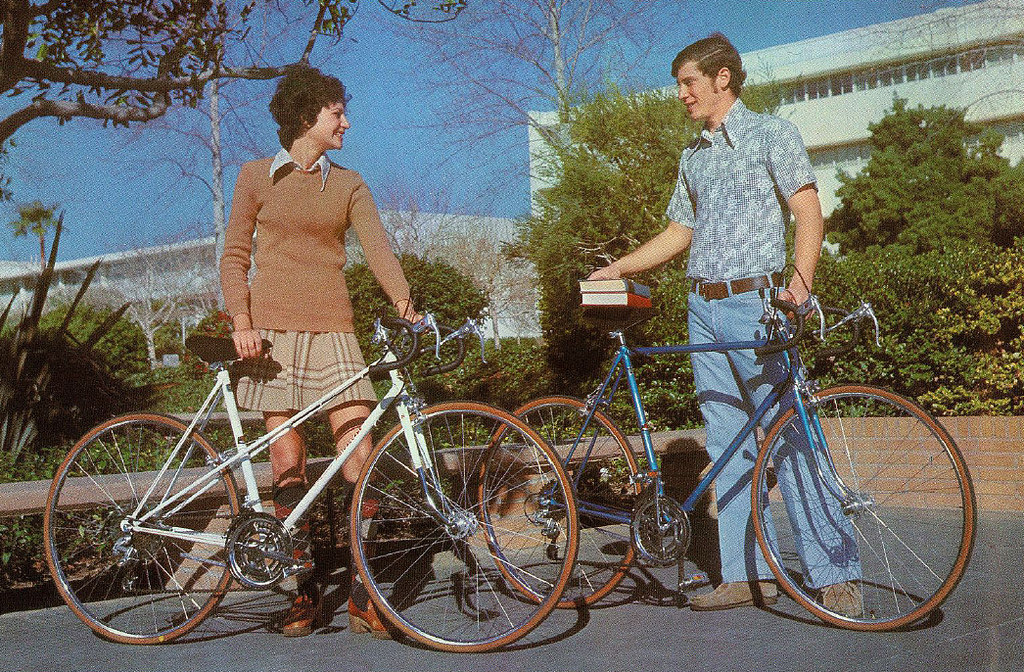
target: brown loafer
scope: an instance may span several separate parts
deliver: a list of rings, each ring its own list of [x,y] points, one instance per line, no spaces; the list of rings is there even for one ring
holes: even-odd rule
[[[690,608],[695,611],[709,611],[722,610],[746,606],[760,606],[776,604],[778,596],[778,587],[774,582],[765,580],[756,582],[738,582],[722,583],[711,593],[695,596],[689,599]],[[752,584],[759,588],[756,596],[751,588]]]
[[[316,605],[312,597],[306,594],[300,594],[294,600],[291,607],[285,616],[282,623],[282,634],[287,637],[302,637],[311,634],[315,617]]]
[[[392,638],[387,626],[379,616],[366,590],[361,581],[354,579],[348,603],[349,627],[352,632],[357,634],[370,633],[375,639],[386,640]]]

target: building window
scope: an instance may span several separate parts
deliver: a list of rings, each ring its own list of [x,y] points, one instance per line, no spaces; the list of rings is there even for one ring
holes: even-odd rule
[[[932,71],[935,77],[939,77],[956,74],[957,70],[956,57],[943,57],[932,60]]]
[[[960,72],[969,72],[984,67],[985,61],[983,50],[973,50],[959,56],[959,68]]]
[[[1024,45],[994,45],[989,47],[966,50],[957,54],[912,62],[882,70],[869,69],[799,83],[787,88],[782,97],[783,104],[790,104],[884,87],[889,87],[908,82],[922,81],[931,78],[969,72],[998,64],[1024,60]]]

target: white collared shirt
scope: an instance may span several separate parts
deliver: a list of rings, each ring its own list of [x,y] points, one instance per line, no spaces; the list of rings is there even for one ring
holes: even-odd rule
[[[288,150],[282,148],[275,156],[270,167],[270,177],[273,178],[276,172],[280,169],[290,164],[294,165],[296,169],[311,173],[319,167],[321,174],[321,180],[322,182],[320,191],[323,192],[325,188],[330,168],[330,162],[325,154],[321,154],[317,161],[307,170],[292,158]]]

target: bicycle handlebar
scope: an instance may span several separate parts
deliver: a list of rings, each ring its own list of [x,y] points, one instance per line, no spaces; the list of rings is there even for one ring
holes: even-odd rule
[[[793,348],[802,338],[804,333],[805,319],[805,314],[795,304],[773,297],[769,304],[774,308],[784,311],[793,315],[796,326],[795,333],[791,336],[783,339],[777,342],[771,342],[753,350],[756,356],[763,356],[778,353]]]
[[[871,320],[875,333],[876,346],[881,346],[880,335],[880,328],[878,320],[870,303],[865,302],[853,311],[847,311],[840,309],[828,307],[822,307],[822,316],[826,313],[843,316],[836,324],[827,327],[822,319],[821,333],[822,342],[827,334],[851,322],[854,331],[851,337],[838,345],[829,347],[822,347],[817,352],[818,356],[827,358],[834,357],[847,353],[855,347],[861,338],[861,321]]]
[[[371,376],[406,367],[419,355],[418,340],[418,333],[411,322],[401,318],[390,316],[383,316],[376,321],[375,339],[380,338],[387,344],[388,352],[393,353],[395,358],[390,361],[381,360],[368,368]],[[400,352],[394,345],[395,339],[387,336],[383,329],[402,330],[412,340],[406,352]]]
[[[442,325],[437,325],[437,340],[435,346],[424,346],[421,350],[421,354],[434,350],[435,356],[440,360],[440,349],[443,344],[450,340],[456,340],[458,349],[456,355],[451,361],[438,364],[432,366],[423,371],[423,375],[435,375],[447,372],[453,370],[459,366],[465,358],[466,350],[464,338],[455,336],[456,330],[450,327]]]

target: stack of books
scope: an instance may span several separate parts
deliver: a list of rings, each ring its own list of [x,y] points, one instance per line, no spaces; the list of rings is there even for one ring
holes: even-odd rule
[[[650,289],[646,286],[627,279],[610,279],[608,280],[580,280],[581,306],[585,307],[606,306],[612,306],[634,308],[652,308]]]

